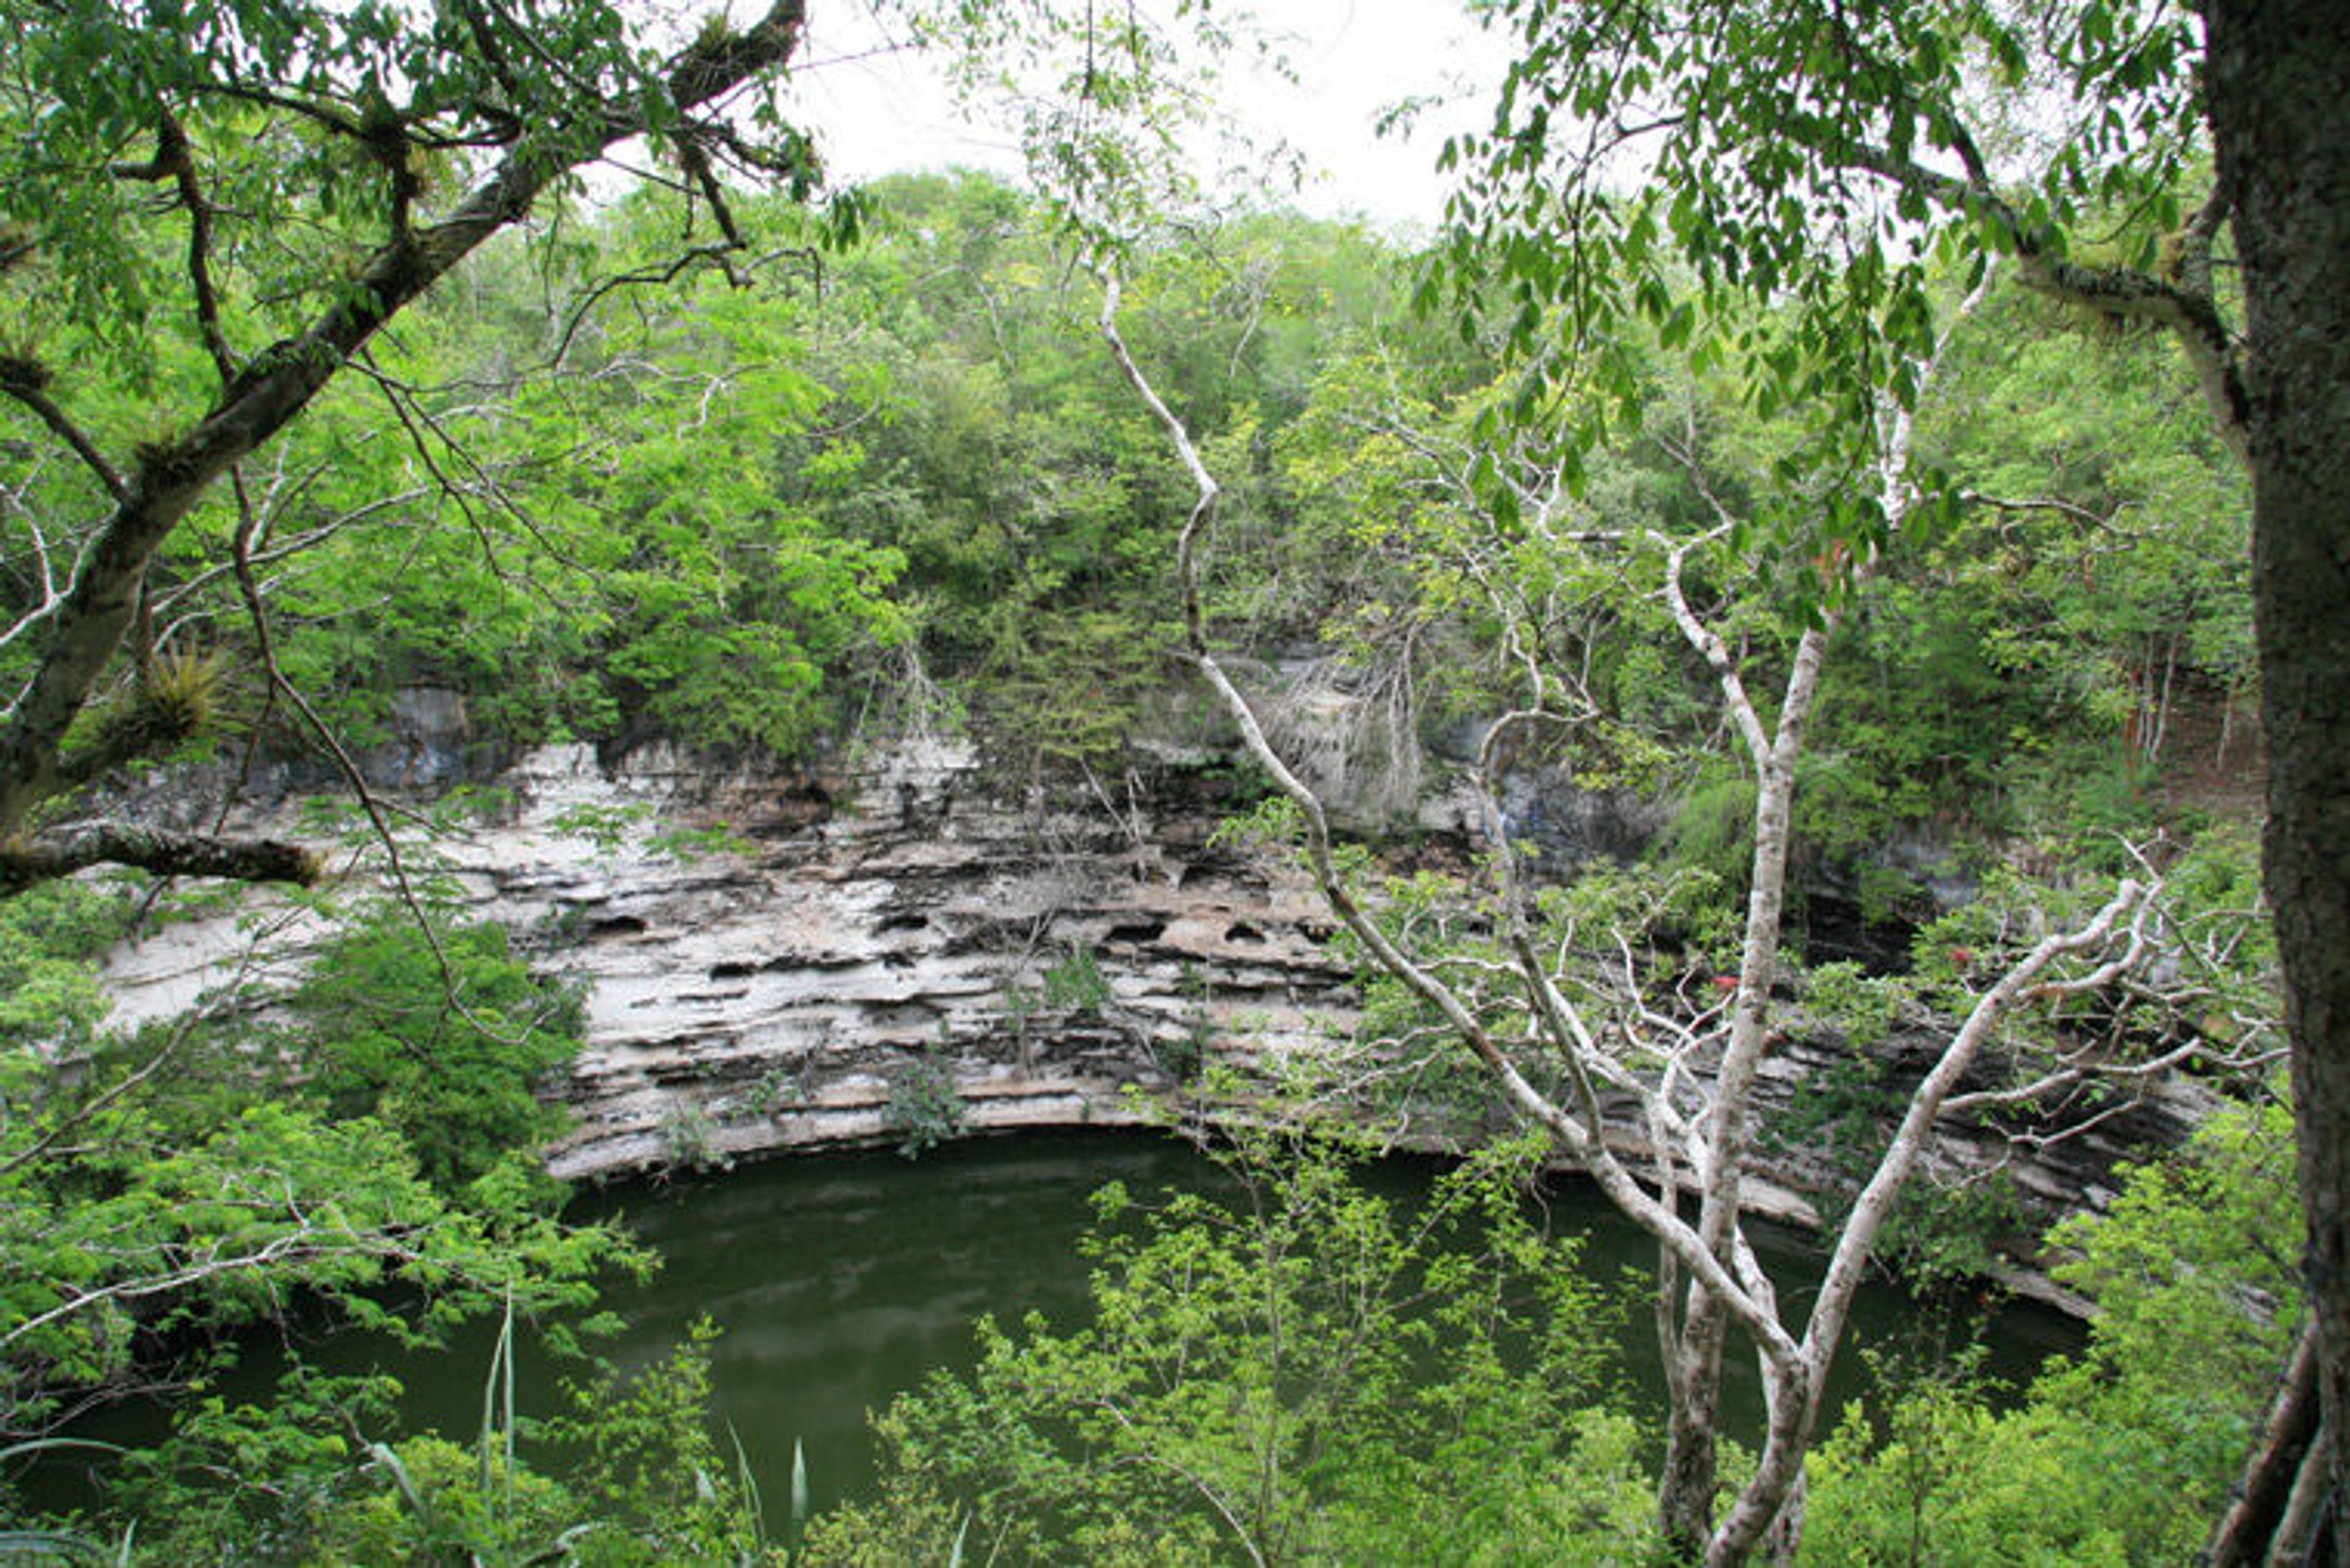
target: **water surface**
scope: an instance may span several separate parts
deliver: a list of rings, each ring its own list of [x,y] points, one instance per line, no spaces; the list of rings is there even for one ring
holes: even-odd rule
[[[786,1497],[793,1443],[803,1441],[818,1504],[868,1485],[872,1467],[865,1417],[939,1366],[966,1371],[975,1359],[971,1323],[983,1313],[1012,1324],[1033,1309],[1069,1326],[1087,1306],[1087,1265],[1076,1246],[1092,1219],[1090,1194],[1113,1179],[1138,1193],[1222,1183],[1219,1168],[1180,1139],[1128,1133],[1026,1136],[951,1144],[912,1162],[887,1154],[788,1158],[683,1185],[617,1189],[582,1202],[583,1214],[621,1214],[668,1262],[650,1284],[615,1289],[608,1303],[631,1322],[622,1360],[657,1355],[705,1314],[723,1331],[712,1352],[716,1407],[743,1438],[767,1498]],[[1584,1182],[1568,1180],[1548,1189],[1540,1209],[1554,1231],[1585,1235],[1585,1263],[1608,1278],[1653,1267],[1654,1245]],[[1991,1318],[1989,1372],[2020,1385],[2049,1353],[2080,1344],[2079,1325],[2050,1310],[2010,1303]],[[1939,1320],[1904,1292],[1882,1284],[1864,1290],[1839,1366],[1838,1398],[1861,1388],[1859,1346],[1903,1345]],[[1820,1262],[1802,1235],[1762,1226],[1755,1240],[1791,1319],[1806,1308]],[[1629,1385],[1643,1402],[1659,1398],[1658,1355],[1649,1317],[1637,1302],[1621,1336]],[[1366,1179],[1406,1200],[1425,1192],[1438,1168],[1430,1161],[1397,1159],[1375,1167]],[[1760,1434],[1759,1384],[1746,1357],[1731,1365],[1727,1406],[1733,1424]]]
[[[1129,1132],[974,1139],[941,1147],[912,1162],[889,1153],[796,1156],[673,1184],[631,1183],[585,1195],[573,1207],[577,1218],[621,1217],[666,1260],[650,1282],[614,1282],[604,1300],[629,1326],[605,1352],[625,1367],[661,1357],[705,1316],[722,1332],[711,1350],[715,1411],[739,1436],[772,1517],[787,1505],[794,1444],[803,1444],[818,1508],[870,1487],[873,1461],[867,1417],[937,1367],[966,1372],[976,1361],[972,1323],[984,1314],[1011,1325],[1034,1310],[1071,1327],[1087,1305],[1088,1265],[1076,1246],[1093,1219],[1091,1194],[1115,1179],[1141,1199],[1176,1188],[1224,1190],[1231,1183],[1217,1166],[1181,1139]],[[407,1385],[406,1422],[469,1444],[478,1433],[494,1328],[479,1324],[445,1351],[421,1356],[366,1335],[342,1334],[306,1348],[328,1371],[390,1370]],[[1653,1270],[1654,1245],[1581,1180],[1562,1180],[1541,1194],[1536,1212],[1555,1232],[1584,1235],[1585,1265],[1607,1280]],[[2009,1304],[1989,1318],[1989,1371],[2020,1387],[2046,1355],[2080,1344],[2079,1325],[2045,1308]],[[1858,1300],[1833,1396],[1846,1398],[1862,1386],[1860,1347],[1900,1345],[1940,1320],[1904,1292],[1877,1284]],[[1821,1265],[1805,1237],[1761,1226],[1754,1240],[1792,1320],[1804,1309]],[[1660,1415],[1657,1348],[1645,1303],[1632,1302],[1620,1335],[1627,1386],[1640,1407]],[[244,1363],[219,1390],[232,1398],[267,1402],[284,1358],[277,1334],[250,1336]],[[565,1407],[556,1369],[525,1334],[518,1355],[517,1409],[545,1417]],[[1367,1168],[1363,1179],[1407,1203],[1425,1193],[1439,1167],[1431,1160],[1393,1159]],[[1732,1431],[1760,1433],[1760,1390],[1748,1356],[1731,1363],[1724,1406]],[[88,1424],[84,1435],[138,1444],[161,1436],[160,1411],[120,1407]],[[86,1496],[83,1463],[52,1472],[60,1507]]]

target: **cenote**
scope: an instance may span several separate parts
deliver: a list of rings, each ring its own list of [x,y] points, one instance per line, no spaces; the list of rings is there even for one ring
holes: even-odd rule
[[[1045,1135],[962,1141],[910,1161],[887,1152],[795,1157],[674,1185],[626,1184],[582,1198],[580,1217],[620,1216],[666,1260],[650,1282],[615,1285],[606,1300],[630,1325],[611,1354],[624,1366],[659,1356],[705,1315],[722,1331],[712,1350],[715,1410],[737,1433],[765,1497],[787,1498],[794,1444],[801,1444],[818,1507],[868,1486],[873,1464],[866,1417],[938,1366],[964,1370],[973,1362],[972,1321],[984,1313],[1010,1324],[1034,1310],[1068,1325],[1086,1309],[1088,1265],[1076,1245],[1092,1220],[1091,1193],[1115,1179],[1139,1195],[1227,1180],[1214,1164],[1180,1138],[1128,1133]],[[1554,1231],[1584,1234],[1587,1266],[1611,1275],[1652,1266],[1653,1244],[1581,1182],[1553,1183],[1542,1203]],[[2052,1309],[2010,1303],[1989,1322],[1989,1374],[2020,1386],[2047,1355],[2079,1345],[2080,1326]],[[463,1436],[479,1421],[485,1345],[401,1366],[418,1413]],[[1864,1293],[1840,1366],[1840,1397],[1863,1386],[1860,1348],[1913,1341],[1933,1314],[1907,1293],[1881,1284]],[[1783,1280],[1783,1303],[1791,1315],[1804,1309],[1814,1253],[1802,1235],[1762,1228],[1757,1245]],[[1628,1314],[1623,1337],[1629,1387],[1643,1399],[1657,1398],[1656,1345],[1645,1314]],[[1364,1178],[1406,1201],[1426,1189],[1437,1168],[1426,1160],[1389,1159],[1369,1168]],[[1759,1396],[1752,1371],[1738,1362],[1729,1394],[1734,1419],[1751,1434],[1760,1427]]]
[[[1180,1187],[1212,1189],[1231,1179],[1185,1140],[1131,1133],[1055,1134],[962,1140],[910,1161],[887,1152],[798,1156],[671,1184],[631,1182],[585,1194],[574,1206],[578,1219],[619,1217],[665,1260],[648,1282],[615,1282],[604,1300],[629,1325],[605,1353],[625,1368],[655,1360],[705,1317],[721,1331],[711,1349],[715,1414],[733,1428],[764,1497],[788,1498],[795,1444],[805,1453],[814,1504],[821,1508],[869,1487],[874,1465],[866,1417],[937,1367],[963,1371],[974,1362],[972,1322],[985,1313],[1009,1324],[1034,1311],[1070,1325],[1087,1307],[1088,1264],[1076,1245],[1093,1220],[1092,1193],[1115,1179],[1141,1198]],[[478,1428],[492,1338],[481,1329],[442,1353],[421,1357],[348,1335],[313,1353],[313,1362],[339,1372],[380,1366],[406,1383],[408,1417],[463,1442]],[[1610,1277],[1652,1267],[1653,1244],[1580,1181],[1554,1181],[1537,1199],[1554,1232],[1584,1234],[1586,1265]],[[2019,1389],[2046,1356],[2081,1344],[2080,1325],[2051,1309],[2009,1302],[1987,1320],[1988,1374]],[[1839,1364],[1838,1401],[1864,1387],[1861,1350],[1871,1345],[1910,1347],[1946,1315],[1888,1284],[1864,1291]],[[1757,1250],[1783,1283],[1782,1304],[1791,1316],[1804,1309],[1817,1255],[1800,1233],[1757,1226]],[[1659,1399],[1656,1345],[1646,1314],[1628,1312],[1621,1335],[1627,1388],[1645,1404]],[[541,1415],[559,1408],[558,1372],[525,1343],[519,1356],[518,1408]],[[1430,1160],[1393,1158],[1367,1167],[1363,1178],[1404,1202],[1425,1192],[1438,1168]],[[1760,1428],[1759,1392],[1750,1366],[1734,1360],[1726,1394],[1733,1428],[1751,1438]],[[275,1373],[275,1337],[260,1335],[227,1392],[264,1399]]]

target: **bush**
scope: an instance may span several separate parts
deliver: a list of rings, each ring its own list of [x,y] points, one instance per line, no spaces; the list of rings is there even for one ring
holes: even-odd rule
[[[2045,1371],[2021,1408],[1999,1414],[1979,1390],[1922,1385],[1855,1407],[1812,1460],[1806,1563],[2167,1565],[2189,1560],[2217,1515],[2295,1324],[2272,1307],[2295,1298],[2293,1260],[2271,1239],[2302,1234],[2293,1186],[2290,1117],[2281,1106],[2230,1111],[2209,1123],[2179,1156],[2134,1171],[2106,1218],[2068,1221],[2054,1240],[2079,1251],[2057,1276],[2100,1303],[2085,1355]]]
[[[1636,1562],[1653,1507],[1632,1422],[1604,1408],[1610,1303],[1580,1269],[1577,1243],[1542,1238],[1527,1223],[1509,1158],[1497,1155],[1443,1178],[1425,1210],[1407,1214],[1360,1185],[1347,1158],[1328,1147],[1253,1137],[1220,1158],[1247,1195],[1238,1203],[1180,1192],[1154,1210],[1115,1185],[1097,1195],[1091,1321],[1063,1332],[1033,1316],[1016,1334],[982,1323],[982,1365],[967,1380],[940,1373],[876,1421],[884,1449],[879,1501],[836,1513],[811,1533],[808,1561],[828,1564],[946,1560],[965,1531],[999,1563],[1203,1563],[1248,1557],[1301,1563],[1512,1563],[1538,1541],[1546,1563]]]
[[[405,1134],[427,1178],[444,1191],[457,1191],[514,1151],[534,1149],[563,1129],[564,1114],[536,1096],[540,1077],[577,1054],[582,1023],[580,1000],[512,957],[505,931],[494,925],[445,926],[437,931],[438,956],[404,908],[386,905],[330,945],[290,1001],[310,1088],[337,1116],[376,1115]]]
[[[1047,970],[1043,978],[1045,997],[1048,1006],[1079,1014],[1098,1014],[1113,997],[1110,984],[1091,945],[1072,945],[1061,961]]]
[[[962,1124],[964,1106],[950,1065],[934,1048],[926,1048],[920,1056],[901,1068],[892,1081],[883,1120],[885,1128],[899,1138],[899,1153],[911,1160],[955,1135]]]

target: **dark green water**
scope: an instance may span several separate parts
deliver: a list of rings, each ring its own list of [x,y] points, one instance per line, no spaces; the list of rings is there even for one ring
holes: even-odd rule
[[[1137,1191],[1215,1182],[1218,1168],[1180,1140],[1129,1134],[1034,1137],[960,1143],[910,1162],[887,1154],[790,1159],[744,1168],[707,1183],[608,1192],[582,1206],[589,1213],[620,1213],[668,1259],[655,1281],[615,1293],[609,1303],[633,1324],[624,1356],[654,1355],[704,1314],[723,1329],[712,1364],[719,1410],[740,1433],[768,1498],[786,1497],[793,1443],[803,1440],[818,1503],[866,1486],[871,1469],[864,1417],[938,1365],[965,1369],[972,1360],[972,1320],[985,1312],[1008,1324],[1035,1309],[1067,1324],[1087,1304],[1087,1273],[1075,1244],[1091,1220],[1090,1193],[1113,1178]],[[1582,1183],[1553,1187],[1544,1206],[1555,1231],[1584,1234],[1586,1263],[1608,1275],[1651,1266],[1654,1245]],[[1991,1373],[2021,1384],[2048,1354],[2079,1345],[2079,1326],[2053,1311],[2011,1304],[1991,1322]],[[1844,1395],[1860,1387],[1858,1346],[1912,1339],[1929,1314],[1906,1293],[1883,1286],[1864,1293],[1844,1358]],[[1783,1306],[1791,1318],[1804,1310],[1818,1265],[1800,1236],[1764,1231],[1757,1245],[1783,1284]],[[1650,1398],[1659,1386],[1654,1337],[1645,1313],[1630,1314],[1623,1347],[1633,1386]],[[1424,1192],[1436,1167],[1397,1159],[1376,1168],[1367,1179],[1399,1198]],[[1731,1418],[1760,1431],[1759,1386],[1746,1361],[1731,1368]],[[478,1374],[462,1386],[461,1407],[478,1412]]]
[[[712,1352],[717,1411],[738,1433],[772,1512],[787,1495],[794,1443],[803,1442],[818,1507],[868,1486],[872,1471],[865,1418],[935,1366],[967,1369],[973,1360],[971,1322],[983,1313],[1011,1324],[1033,1309],[1068,1324],[1087,1304],[1087,1265],[1075,1246],[1091,1220],[1090,1193],[1113,1179],[1138,1193],[1218,1183],[1219,1169],[1182,1141],[1137,1133],[979,1139],[941,1148],[912,1163],[886,1153],[785,1158],[674,1186],[629,1185],[586,1196],[577,1207],[582,1218],[621,1215],[667,1262],[650,1283],[617,1285],[605,1301],[631,1324],[610,1355],[625,1366],[660,1357],[704,1315],[723,1331]],[[466,1443],[478,1429],[491,1335],[485,1328],[442,1355],[416,1358],[352,1336],[326,1345],[315,1357],[339,1371],[383,1365],[409,1386],[408,1418]],[[1542,1206],[1554,1231],[1585,1234],[1586,1264],[1608,1276],[1652,1265],[1653,1246],[1585,1185],[1564,1181],[1544,1194]],[[2078,1345],[2078,1326],[2053,1311],[2010,1305],[1991,1320],[1991,1374],[2021,1384],[2050,1352]],[[1842,1366],[1844,1396],[1859,1388],[1859,1346],[1898,1342],[1931,1315],[1903,1293],[1878,1286],[1860,1300]],[[1793,1319],[1804,1309],[1817,1264],[1799,1236],[1765,1232],[1755,1239]],[[1654,1337],[1645,1311],[1628,1314],[1623,1348],[1631,1386],[1651,1400],[1659,1386]],[[562,1407],[553,1369],[525,1341],[519,1356],[518,1407],[543,1416]],[[1397,1159],[1373,1168],[1366,1179],[1401,1199],[1424,1192],[1437,1167]],[[265,1400],[276,1368],[274,1342],[255,1345],[229,1395]],[[1734,1362],[1727,1398],[1732,1424],[1759,1428],[1759,1397],[1750,1364]],[[118,1411],[95,1436],[151,1439],[153,1420]]]
[[[889,1153],[791,1158],[740,1168],[722,1178],[664,1189],[639,1187],[600,1194],[578,1206],[583,1216],[620,1214],[666,1261],[650,1283],[616,1290],[608,1303],[632,1324],[621,1358],[654,1355],[705,1314],[723,1331],[712,1354],[717,1407],[751,1453],[764,1496],[785,1498],[794,1441],[802,1440],[817,1503],[862,1488],[871,1476],[866,1417],[938,1366],[966,1369],[974,1361],[972,1323],[983,1313],[1011,1324],[1033,1310],[1068,1323],[1087,1305],[1087,1274],[1076,1245],[1092,1220],[1091,1193],[1114,1179],[1140,1194],[1214,1181],[1217,1168],[1180,1140],[1136,1136],[1044,1136],[953,1143],[911,1162]]]

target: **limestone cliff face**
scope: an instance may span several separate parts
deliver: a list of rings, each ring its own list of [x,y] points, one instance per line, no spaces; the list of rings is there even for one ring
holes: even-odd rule
[[[1308,888],[1291,872],[1208,843],[1221,811],[1211,789],[1180,784],[1154,798],[1079,811],[993,797],[966,750],[934,744],[882,751],[820,778],[702,780],[662,753],[634,763],[611,787],[657,798],[674,821],[725,825],[754,851],[699,860],[562,864],[541,855],[492,871],[494,896],[511,910],[542,909],[561,933],[553,961],[589,981],[589,1042],[568,1087],[581,1125],[552,1161],[558,1174],[584,1174],[662,1162],[700,1135],[730,1158],[795,1145],[881,1138],[891,1084],[927,1056],[951,1066],[971,1126],[985,1128],[1129,1121],[1128,1085],[1159,1088],[1201,1044],[1258,1055],[1308,1050],[1354,1022],[1345,975],[1321,950],[1326,931]],[[533,776],[525,820],[597,784],[577,755],[567,771]],[[1076,973],[1076,999],[1047,997],[1047,975]]]
[[[436,843],[435,852],[486,917],[505,923],[537,963],[584,988],[588,1044],[556,1094],[576,1109],[577,1128],[551,1155],[556,1174],[594,1177],[806,1147],[885,1141],[891,1086],[929,1059],[951,1070],[972,1130],[1134,1121],[1128,1089],[1164,1090],[1201,1051],[1254,1073],[1351,1038],[1358,1014],[1346,971],[1326,951],[1329,919],[1304,877],[1275,857],[1216,842],[1213,829],[1235,806],[1232,770],[1211,753],[1170,754],[1148,775],[1054,800],[989,775],[959,742],[898,742],[806,770],[720,766],[659,746],[608,763],[586,746],[546,747],[486,768],[445,733],[387,749],[373,770],[420,802],[463,774],[502,793],[496,814]],[[2112,1115],[2077,1136],[2020,1151],[1991,1132],[1950,1131],[1932,1162],[1948,1176],[2003,1165],[2025,1193],[2059,1210],[2104,1203],[2117,1159],[2182,1137],[2205,1109],[2192,1087],[2176,1085],[2126,1116]],[[112,977],[129,1021],[179,1010],[248,961],[244,917],[229,913],[176,926],[120,955]],[[1503,804],[1550,868],[1636,842],[1643,808],[1577,794],[1564,780],[1513,780]],[[1802,1220],[1827,1169],[1816,1150],[1764,1150],[1754,1196],[1761,1208]],[[1796,1029],[1772,1063],[1764,1093],[1780,1101],[1847,1056],[1843,1042]],[[1418,836],[1425,856],[1455,858],[1466,843],[1464,804],[1423,788]],[[288,967],[316,932],[290,916],[259,961]],[[661,836],[723,829],[726,845],[698,855],[663,852]],[[294,809],[303,780],[265,780],[279,817]],[[1924,1030],[1882,1048],[1921,1057],[1939,1043]],[[1047,973],[1078,966],[1076,983],[1048,995]],[[1617,1136],[1638,1144],[1629,1116]]]
[[[588,1044],[557,1094],[576,1109],[577,1129],[552,1155],[556,1174],[587,1177],[806,1146],[881,1140],[891,1083],[927,1056],[951,1068],[971,1128],[1131,1122],[1128,1085],[1162,1089],[1201,1047],[1258,1064],[1351,1032],[1355,1012],[1345,973],[1322,950],[1328,925],[1303,878],[1267,857],[1210,844],[1229,804],[1221,770],[1169,766],[1150,790],[1062,807],[983,786],[975,758],[958,743],[885,747],[816,771],[721,770],[662,746],[644,749],[608,768],[588,746],[540,748],[483,779],[508,800],[495,817],[435,841],[433,853],[490,918],[506,924],[538,963],[585,989]],[[127,1023],[182,1009],[246,961],[243,925],[229,914],[175,926],[119,955],[111,979]],[[411,747],[378,761],[389,782],[435,784],[456,769]],[[1053,1006],[1045,977],[1081,953],[1099,978]],[[265,963],[289,967],[317,930],[297,918],[276,933]],[[652,847],[666,835],[723,834],[723,846],[682,855]]]

